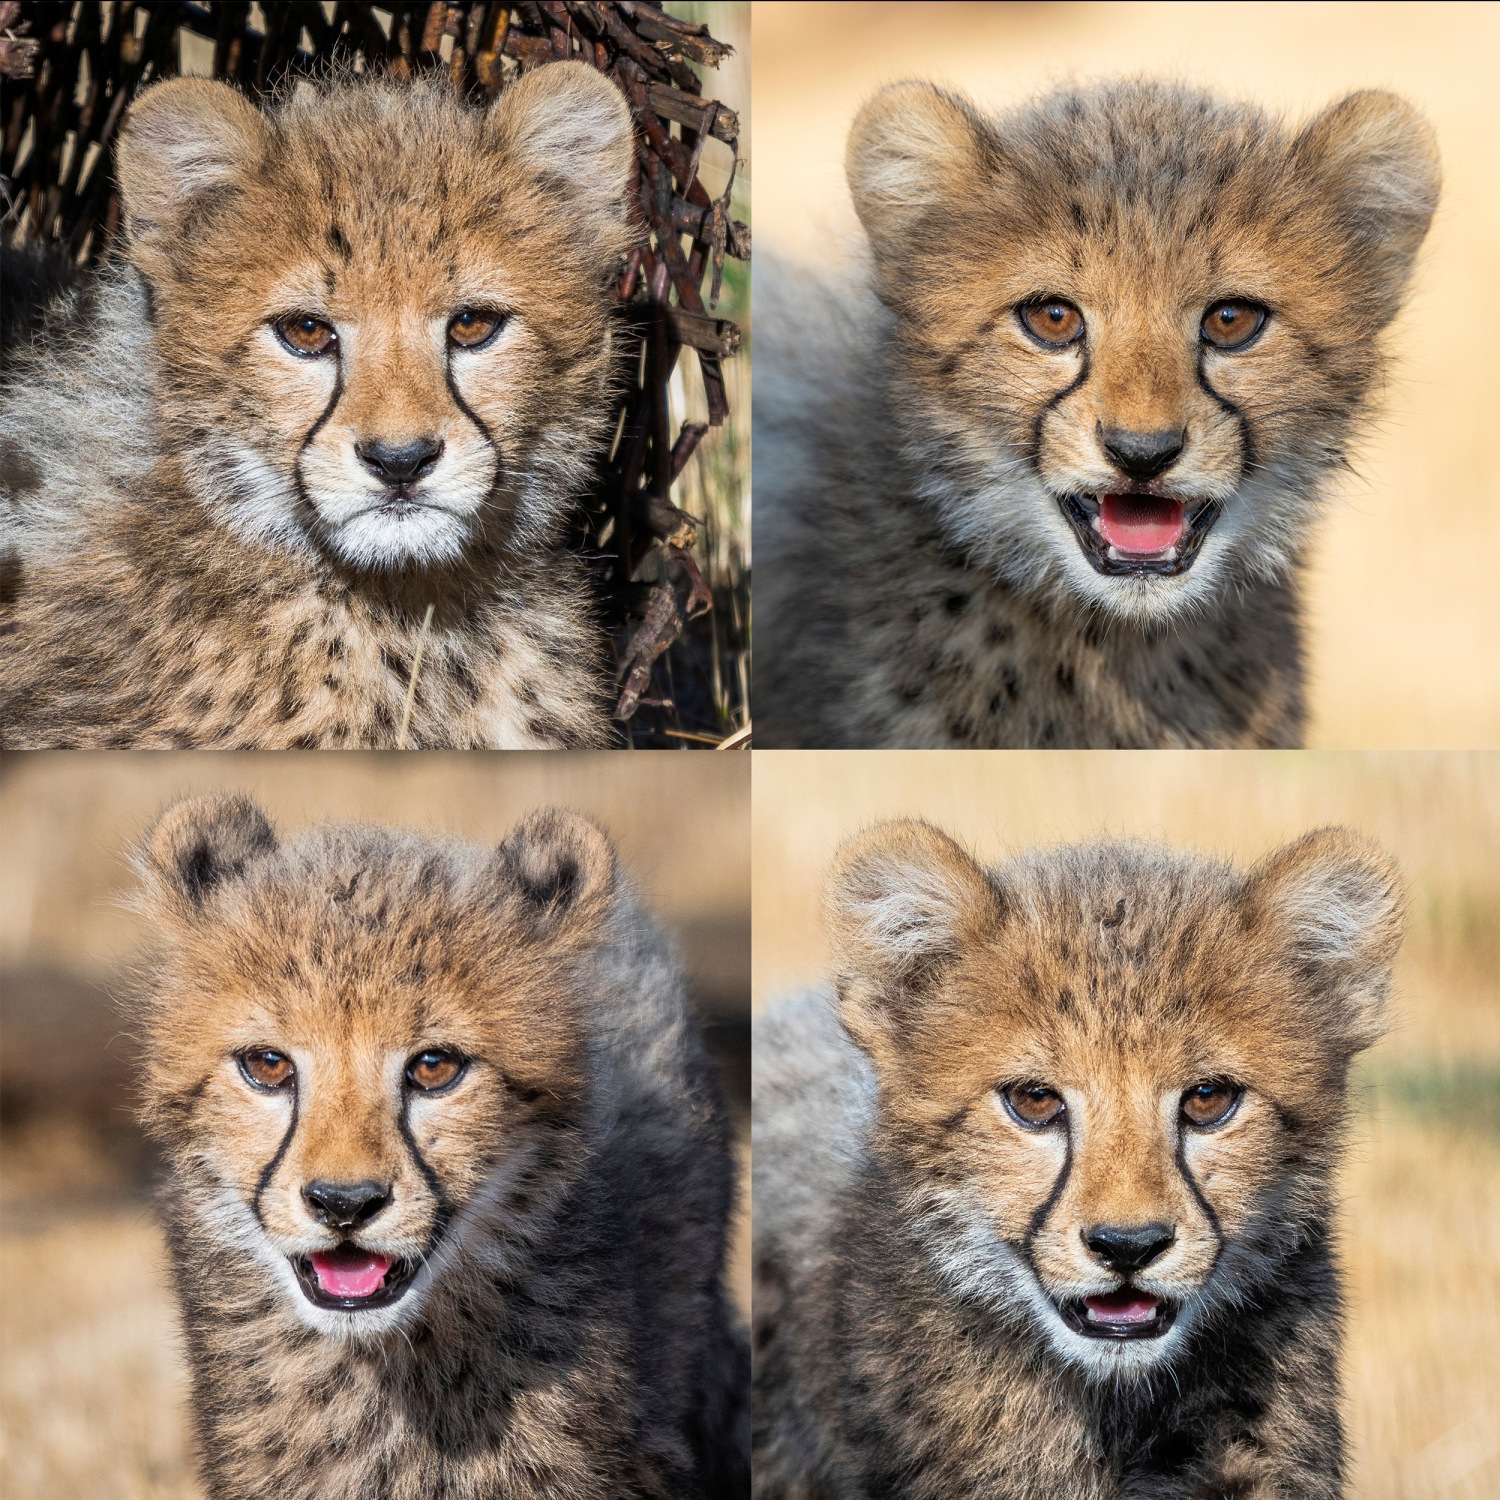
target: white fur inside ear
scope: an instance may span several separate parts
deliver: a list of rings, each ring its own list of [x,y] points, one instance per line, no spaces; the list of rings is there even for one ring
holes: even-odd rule
[[[128,219],[154,221],[172,217],[194,198],[227,186],[258,164],[271,128],[255,106],[227,85],[202,79],[172,79],[145,91],[132,107],[119,149],[117,169]]]
[[[1364,958],[1375,939],[1396,914],[1397,895],[1377,871],[1361,867],[1316,866],[1305,872],[1300,880],[1279,895],[1278,907],[1300,952],[1316,960],[1339,963]]]
[[[567,182],[581,197],[599,208],[622,208],[629,183],[634,151],[633,121],[624,95],[602,74],[584,62],[549,64],[524,76],[502,94],[495,106],[494,122],[514,163],[533,177]]]
[[[878,951],[886,963],[900,970],[952,951],[958,943],[957,923],[960,894],[940,870],[896,859],[858,871],[842,892],[840,902],[847,922],[860,935],[863,945]]]

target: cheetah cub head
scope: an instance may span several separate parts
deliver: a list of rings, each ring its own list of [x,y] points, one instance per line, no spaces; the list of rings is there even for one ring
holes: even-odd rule
[[[314,551],[360,569],[454,563],[484,538],[513,548],[551,533],[586,474],[601,433],[611,368],[608,283],[629,239],[625,197],[634,154],[630,111],[620,91],[588,64],[559,62],[522,77],[487,109],[470,105],[442,81],[353,78],[300,87],[263,112],[224,83],[178,78],[147,89],[132,106],[117,156],[129,259],[148,287],[163,431],[204,504],[260,543]]]
[[[1405,102],[1385,92],[1353,93],[1292,134],[1258,110],[1161,84],[1129,82],[1055,93],[1005,116],[988,117],[963,98],[917,82],[888,87],[865,106],[852,131],[846,160],[854,201],[872,245],[877,292],[895,315],[896,413],[926,489],[956,542],[1022,589],[1061,596],[1141,622],[1202,608],[1217,593],[1249,581],[1285,579],[1301,557],[1323,480],[1345,465],[1349,435],[1381,370],[1379,335],[1395,314],[1436,203],[1439,177],[1433,133]]]
[[[597,827],[568,813],[536,813],[491,851],[371,828],[319,828],[282,843],[261,811],[241,798],[206,798],[179,803],[156,826],[141,856],[145,908],[159,935],[146,1008],[144,1121],[165,1150],[179,1271],[184,1298],[261,1311],[278,1304],[320,1334],[374,1337],[402,1326],[441,1284],[474,1269],[500,1277],[519,1269],[578,1166],[588,1092],[580,960],[607,923],[614,904],[615,859]]]
[[[1244,1316],[1292,1258],[1327,1235],[1330,1173],[1340,1147],[1350,1058],[1377,1038],[1402,924],[1398,876],[1380,851],[1341,829],[1311,833],[1248,872],[1138,844],[1101,844],[1027,856],[990,871],[925,823],[879,826],[847,847],[834,874],[829,900],[842,1019],[879,1079],[875,1149],[912,1213],[912,1228],[935,1275],[1085,1373],[1102,1378],[1146,1376],[1220,1321]]]

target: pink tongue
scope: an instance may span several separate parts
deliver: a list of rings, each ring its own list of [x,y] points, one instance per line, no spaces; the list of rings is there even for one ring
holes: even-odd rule
[[[1134,1292],[1121,1292],[1103,1296],[1091,1296],[1084,1299],[1091,1321],[1109,1324],[1137,1324],[1151,1321],[1155,1317],[1160,1299],[1150,1295]]]
[[[351,1246],[342,1246],[331,1252],[314,1252],[310,1258],[321,1289],[330,1296],[346,1298],[369,1296],[379,1290],[392,1261],[391,1257],[364,1251]]]
[[[1147,556],[1161,552],[1177,543],[1182,534],[1184,521],[1183,504],[1176,500],[1136,494],[1105,494],[1100,497],[1100,530],[1105,540],[1124,555]]]

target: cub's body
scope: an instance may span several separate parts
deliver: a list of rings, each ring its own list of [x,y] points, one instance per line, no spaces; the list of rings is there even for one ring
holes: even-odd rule
[[[725,1500],[748,1489],[748,1356],[721,1286],[734,1183],[722,1104],[667,941],[640,909],[596,829],[570,816],[536,815],[493,851],[367,828],[317,829],[283,845],[249,804],[230,800],[179,805],[155,831],[142,865],[164,942],[152,973],[146,1034],[151,1063],[145,1115],[169,1162],[163,1204],[193,1381],[194,1411],[207,1491],[226,1500],[274,1495],[311,1500],[614,1500],[621,1496]],[[370,1253],[400,1291],[331,1303],[316,1255]],[[427,1093],[401,1080],[406,1058],[446,1051],[463,1058],[459,1078]],[[331,1182],[353,1183],[372,1203],[331,1232],[321,1209]],[[246,1050],[281,1057],[296,1074],[277,1088],[256,1087],[242,1070]]]
[[[607,744],[607,668],[580,561],[562,546],[563,528],[600,455],[618,352],[611,336],[609,280],[629,235],[624,206],[633,131],[624,98],[594,69],[569,62],[521,78],[487,111],[465,103],[441,81],[336,80],[303,89],[262,112],[223,85],[177,79],[145,91],[129,114],[118,161],[127,225],[124,265],[55,300],[0,392],[5,581],[0,649],[0,721],[10,746],[394,747],[439,747],[548,748]]]
[[[1341,833],[1311,835],[1248,874],[1138,846],[1100,846],[1027,857],[985,872],[924,825],[894,825],[865,834],[842,859],[831,891],[837,995],[813,995],[775,1009],[757,1026],[755,1122],[755,1493],[763,1500],[969,1500],[1333,1500],[1344,1492],[1339,1400],[1340,1294],[1331,1246],[1329,1173],[1339,1150],[1347,1059],[1373,1036],[1399,926],[1399,897],[1381,857]],[[1169,1123],[1185,1090],[1229,1083],[1243,1092],[1211,1130]],[[1091,1323],[1083,1298],[1107,1306],[1124,1286],[1163,1309],[1164,1330]],[[1092,1250],[1101,1225],[1147,1227],[1157,1247],[1123,1274]],[[1022,1129],[995,1097],[1011,1084],[1054,1091],[1060,1116],[1043,1129]]]
[[[1396,312],[1438,193],[1431,133],[1402,101],[1376,92],[1352,95],[1294,134],[1256,110],[1152,82],[1127,82],[1052,94],[1003,116],[986,116],[963,98],[913,82],[877,93],[855,121],[846,155],[849,180],[870,257],[835,282],[767,257],[757,275],[757,734],[767,747],[1274,747],[1300,744],[1304,723],[1300,588],[1318,510],[1379,385],[1382,332]]]

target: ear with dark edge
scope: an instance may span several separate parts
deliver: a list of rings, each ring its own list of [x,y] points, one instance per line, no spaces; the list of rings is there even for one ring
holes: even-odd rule
[[[161,888],[193,910],[202,910],[224,884],[239,879],[252,862],[276,850],[277,841],[270,822],[259,808],[241,796],[226,795],[190,798],[167,809],[148,836],[145,863]]]
[[[634,125],[629,105],[618,87],[590,64],[566,61],[537,68],[504,90],[491,109],[488,130],[494,147],[510,165],[541,184],[563,190],[584,225],[613,236],[626,228],[626,202],[634,159]]]
[[[1426,234],[1438,200],[1441,178],[1436,138],[1429,124],[1412,106],[1395,94],[1376,89],[1353,93],[1324,110],[1305,127],[1292,147],[1297,165],[1320,181],[1335,211],[1337,224],[1350,246],[1358,270],[1387,319],[1395,315],[1418,249]]]
[[[826,910],[832,943],[834,975],[844,1024],[856,1042],[879,1061],[897,1047],[905,1024],[919,1010],[934,978],[967,948],[998,929],[1003,914],[1000,894],[977,862],[952,839],[922,821],[904,821],[881,824],[853,838],[839,853],[827,887]]]
[[[1345,1042],[1352,1052],[1368,1047],[1383,1034],[1394,961],[1403,935],[1405,899],[1399,872],[1391,859],[1369,839],[1340,827],[1313,831],[1269,856],[1249,874],[1249,889],[1256,915],[1270,926],[1272,942],[1293,962],[1312,996],[1329,996],[1340,1012]]]
[[[846,173],[857,213],[869,237],[883,281],[886,270],[897,271],[913,239],[934,214],[968,202],[987,152],[988,130],[980,114],[963,97],[920,82],[904,82],[885,87],[865,104],[854,122],[846,149]]]
[[[527,816],[501,843],[498,853],[507,886],[517,899],[526,918],[540,932],[550,936],[569,931],[581,932],[606,914],[611,900],[616,864],[613,849],[603,832],[588,819],[566,810],[544,809]]]

